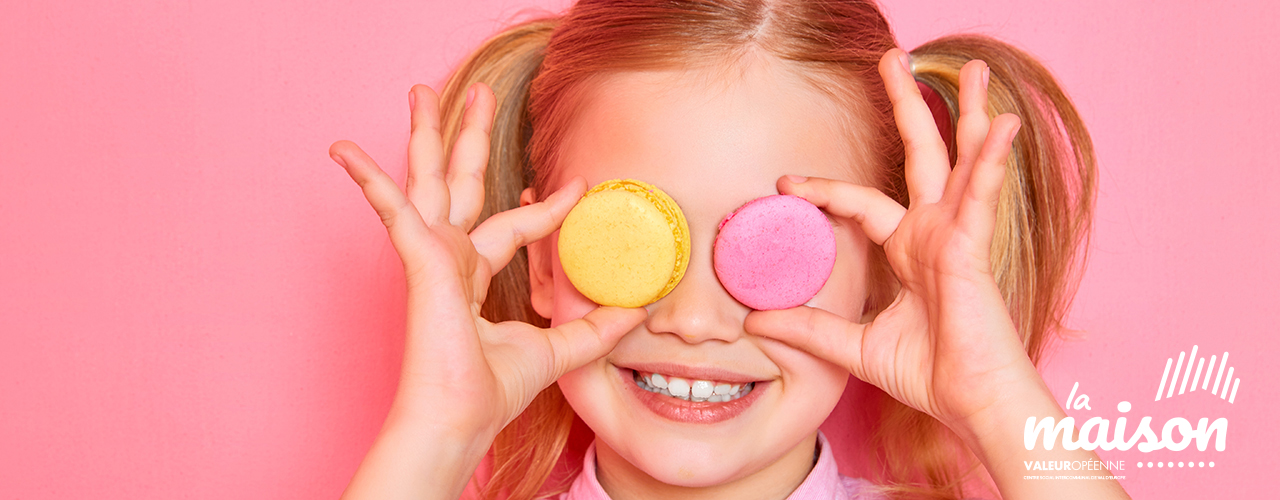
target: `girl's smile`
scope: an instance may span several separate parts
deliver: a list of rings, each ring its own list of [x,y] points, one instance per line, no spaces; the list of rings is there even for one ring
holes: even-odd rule
[[[723,372],[717,369],[695,369],[677,365],[662,367],[669,375],[653,372],[641,372],[631,369],[619,368],[618,372],[628,389],[627,393],[655,414],[673,421],[700,424],[718,423],[735,417],[749,408],[770,385],[767,381],[732,382],[729,378],[746,379],[735,375],[715,377],[719,380],[705,378],[679,377],[669,374],[684,372]]]
[[[718,224],[730,212],[756,197],[775,194],[778,177],[789,174],[856,180],[868,159],[857,157],[859,126],[842,121],[837,104],[799,76],[799,69],[779,60],[749,54],[724,73],[712,71],[620,73],[591,82],[561,150],[553,188],[580,174],[591,185],[613,178],[633,178],[659,186],[679,203],[689,223],[692,251],[685,277],[670,294],[647,307],[649,318],[625,336],[608,356],[562,376],[558,385],[576,412],[596,432],[599,474],[607,491],[610,483],[756,488],[799,485],[812,465],[816,431],[838,400],[849,377],[846,370],[775,341],[744,334],[743,322],[750,309],[734,300],[715,279],[711,251]],[[836,265],[829,281],[808,304],[857,320],[867,293],[867,238],[856,228],[833,222],[837,239]],[[534,307],[556,325],[582,316],[597,306],[578,292],[562,273],[554,234],[529,247]]]

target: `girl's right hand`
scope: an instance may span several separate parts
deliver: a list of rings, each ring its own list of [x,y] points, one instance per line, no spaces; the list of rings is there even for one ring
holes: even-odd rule
[[[450,159],[446,162],[441,134],[438,96],[426,85],[416,85],[410,91],[411,125],[408,153],[408,174],[405,192],[354,143],[342,140],[330,146],[331,157],[346,169],[380,217],[403,263],[407,282],[407,335],[400,383],[388,422],[409,422],[467,442],[484,441],[483,446],[526,408],[537,394],[568,371],[607,354],[620,337],[645,319],[645,310],[601,307],[579,319],[546,330],[516,320],[494,324],[479,316],[492,276],[506,266],[520,246],[540,239],[555,231],[586,189],[585,181],[577,177],[544,201],[496,214],[472,230],[483,206],[485,173],[496,100],[488,86],[478,83],[469,90],[469,103]]]

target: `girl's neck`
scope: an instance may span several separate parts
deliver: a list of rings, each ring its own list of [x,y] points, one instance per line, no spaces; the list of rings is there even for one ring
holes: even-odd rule
[[[675,486],[660,482],[634,466],[599,439],[595,440],[596,473],[599,483],[612,500],[634,500],[664,498],[680,498],[694,500],[738,499],[755,500],[782,500],[788,497],[806,478],[816,462],[818,453],[816,432],[804,439],[776,461],[757,472],[724,484],[705,487],[689,487]]]

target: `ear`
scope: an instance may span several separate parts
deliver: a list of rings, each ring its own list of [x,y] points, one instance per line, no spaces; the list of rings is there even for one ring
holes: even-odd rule
[[[528,264],[530,284],[531,302],[535,312],[544,318],[550,319],[553,311],[554,284],[552,272],[551,243],[550,237],[546,237],[537,241],[529,243],[526,247],[528,258]],[[527,188],[522,191],[520,198],[520,206],[530,205],[536,202],[536,197],[532,188]]]

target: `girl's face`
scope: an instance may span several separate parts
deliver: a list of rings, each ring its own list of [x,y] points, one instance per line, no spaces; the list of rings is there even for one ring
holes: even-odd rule
[[[685,277],[671,293],[647,307],[649,319],[624,337],[609,355],[563,376],[558,385],[576,412],[596,433],[598,476],[607,490],[653,487],[767,484],[786,491],[797,486],[812,466],[816,430],[835,406],[849,377],[846,370],[784,344],[743,333],[743,322],[750,309],[734,300],[720,285],[713,270],[711,249],[722,217],[754,198],[776,194],[776,180],[787,174],[860,181],[870,169],[841,121],[841,107],[799,77],[797,68],[774,58],[749,58],[728,71],[633,72],[611,75],[592,83],[562,145],[559,169],[551,183],[554,189],[580,174],[590,186],[613,178],[632,178],[656,185],[678,202],[688,221],[693,249]],[[867,260],[869,241],[853,224],[832,221],[838,245],[835,267],[823,289],[807,304],[858,320],[868,293]],[[557,324],[581,317],[597,306],[579,293],[565,277],[558,258],[555,233],[530,247],[534,308]],[[644,391],[635,382],[636,371],[742,385],[745,380],[756,381],[751,394],[727,403],[694,403]]]

